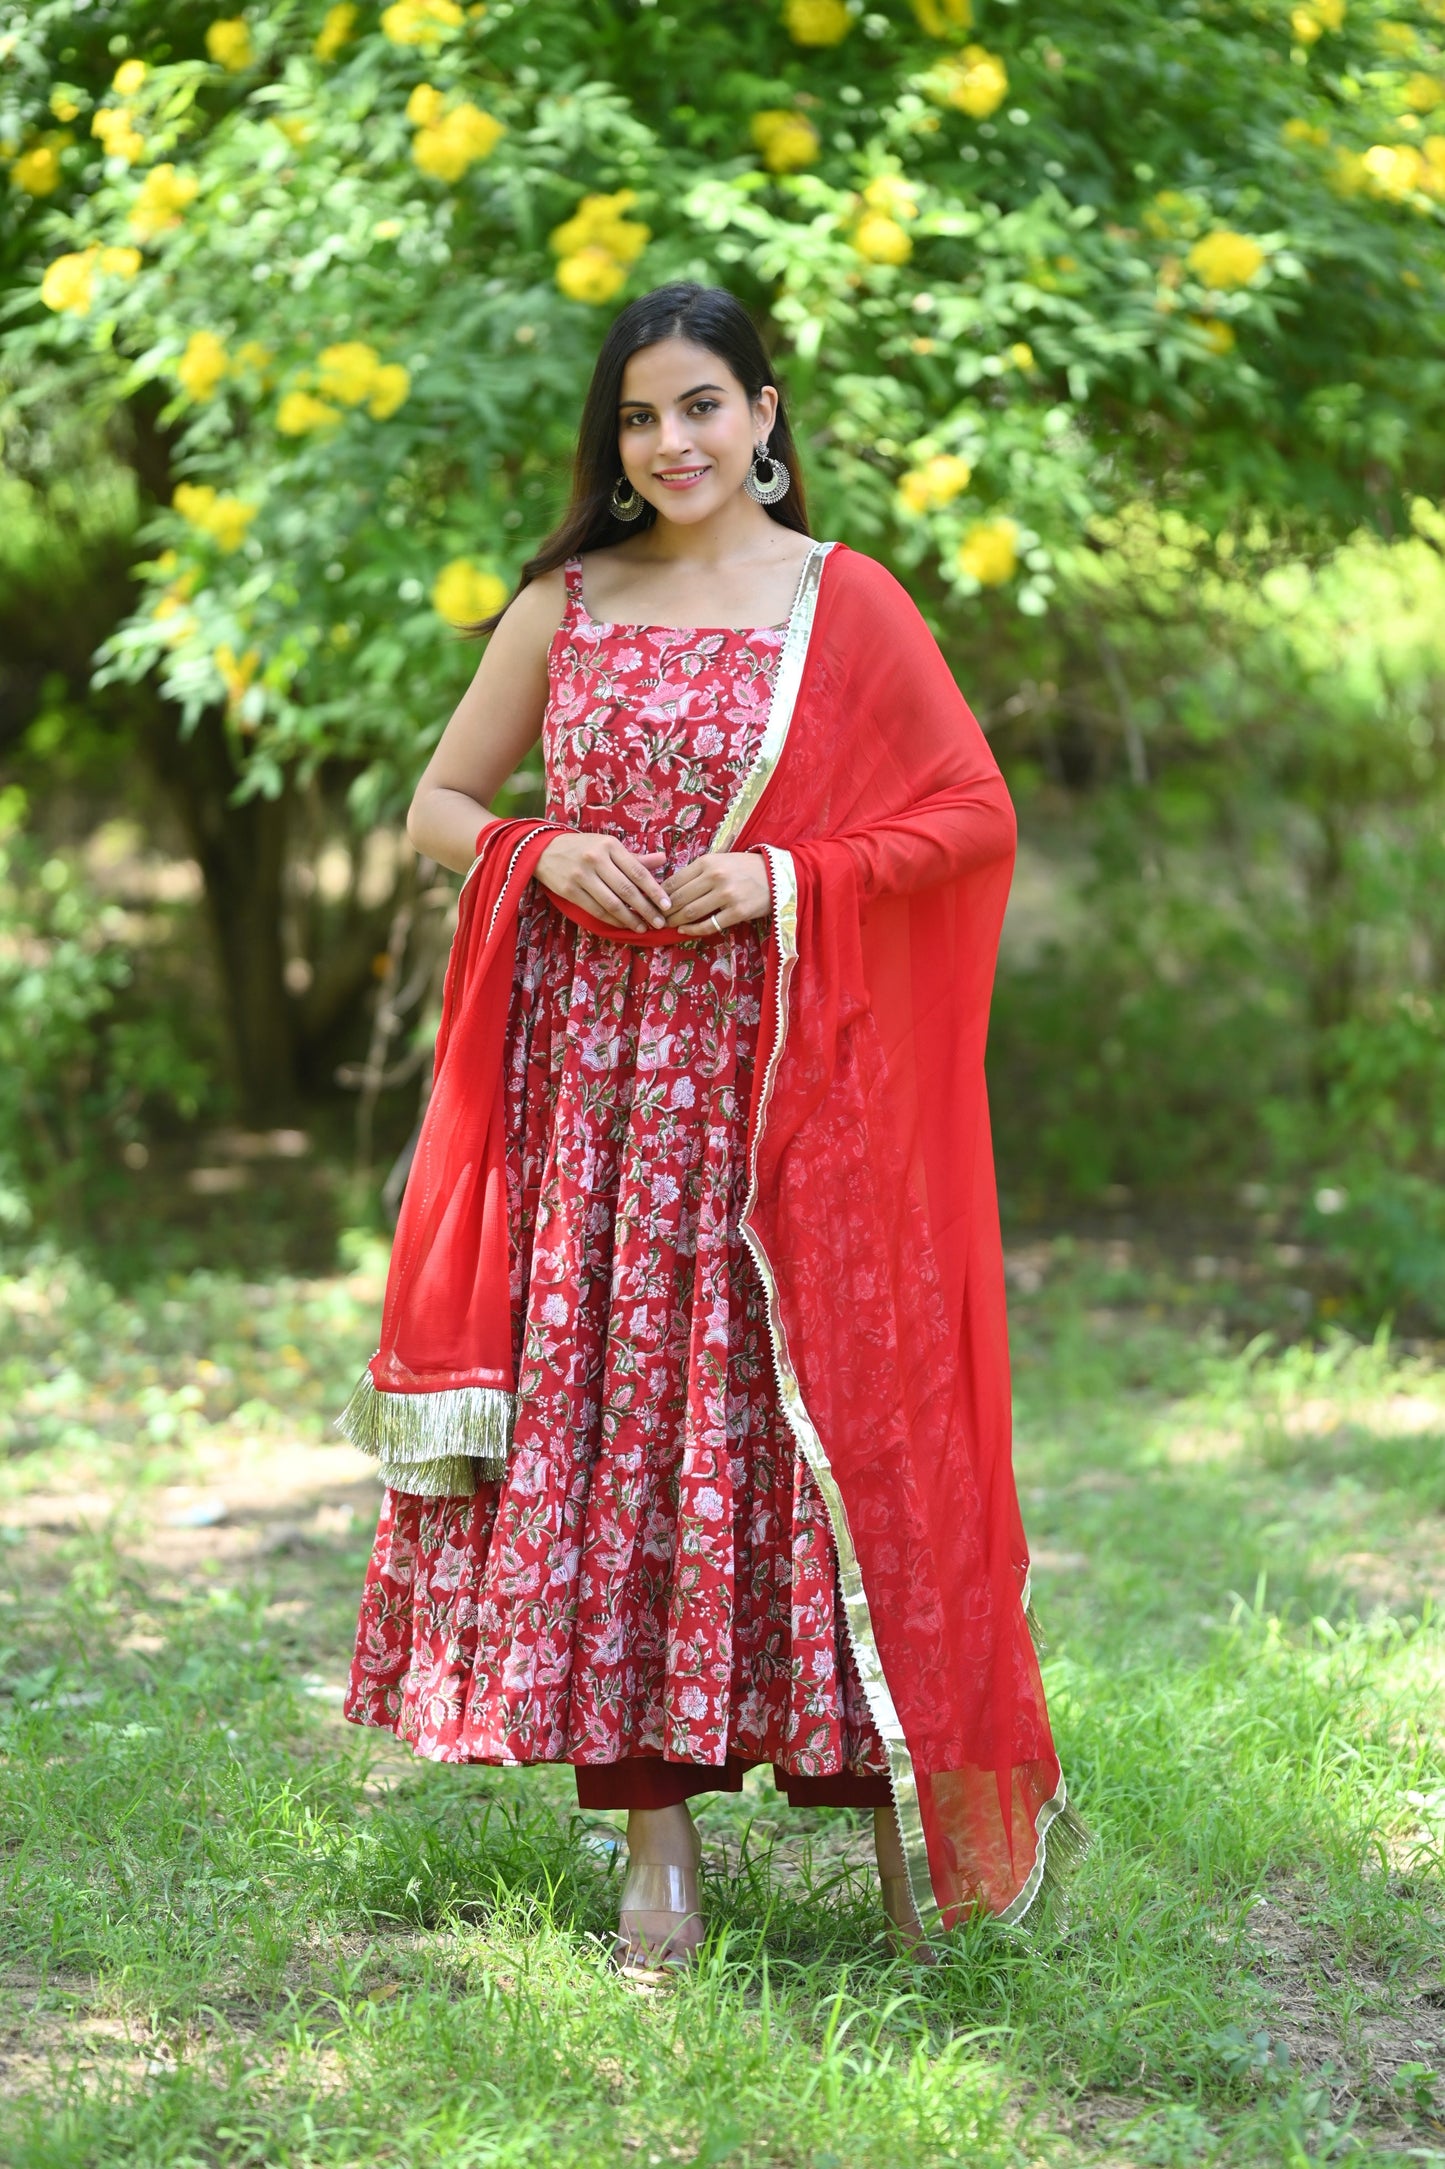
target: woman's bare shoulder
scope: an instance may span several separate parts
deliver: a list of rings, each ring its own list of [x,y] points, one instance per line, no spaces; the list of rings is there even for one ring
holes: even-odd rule
[[[566,605],[566,586],[563,570],[559,567],[535,576],[508,604],[493,636],[509,649],[538,648],[544,651],[563,622]]]

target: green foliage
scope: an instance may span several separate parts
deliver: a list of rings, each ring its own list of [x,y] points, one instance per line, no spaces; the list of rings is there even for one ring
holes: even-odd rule
[[[213,1087],[178,1016],[163,1003],[135,1010],[124,1001],[136,968],[124,912],[90,895],[69,860],[38,847],[24,834],[25,797],[14,787],[0,794],[0,1225],[25,1228],[41,1203],[54,1204],[79,1191],[123,1144],[140,1138],[144,1117],[161,1109],[191,1118],[203,1107]]]
[[[1041,953],[1000,978],[991,1048],[1001,1158],[1036,1210],[1063,1191],[1087,1198],[1118,1182],[1142,1191],[1221,1190],[1247,1179],[1348,1196],[1348,1206],[1316,1224],[1354,1272],[1374,1316],[1407,1302],[1434,1321],[1445,1316],[1445,1231],[1435,1199],[1445,1140],[1445,1061],[1438,1010],[1445,934],[1440,908],[1445,789],[1445,563],[1424,536],[1388,547],[1360,539],[1312,571],[1302,563],[1220,564],[1196,532],[1146,522],[1124,528],[1072,614],[1042,635],[1030,662],[1056,689],[1048,712],[1002,727],[998,741],[1023,775],[1036,836],[1057,850],[1065,819],[1044,780],[1065,750],[1087,769],[1088,797],[1070,801],[1069,823],[1087,820],[1088,868]]]
[[[143,602],[109,647],[111,672],[155,670],[184,709],[226,700],[257,789],[326,752],[362,764],[356,804],[369,813],[394,799],[465,666],[427,598],[448,563],[506,580],[554,507],[603,310],[618,295],[685,274],[728,281],[769,317],[812,462],[820,525],[925,576],[960,625],[982,586],[1004,586],[1025,612],[1044,610],[1089,523],[1143,493],[1163,495],[1223,529],[1251,513],[1328,533],[1398,507],[1406,441],[1416,488],[1441,476],[1439,306],[1445,143],[1429,116],[1441,26],[1427,10],[1357,0],[1345,11],[1099,0],[1089,9],[949,6],[696,10],[548,0],[440,10],[257,6],[216,26],[193,7],[0,7],[10,46],[10,349],[36,394],[47,382],[159,418],[173,482],[220,493],[155,518]]]

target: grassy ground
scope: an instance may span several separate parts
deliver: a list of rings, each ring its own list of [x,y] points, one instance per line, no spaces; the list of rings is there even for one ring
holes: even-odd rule
[[[696,1978],[649,1995],[606,1970],[619,1818],[578,1818],[561,1775],[438,1771],[340,1723],[336,1709],[377,1492],[365,1464],[326,1429],[374,1332],[380,1258],[358,1243],[347,1271],[300,1281],[154,1274],[122,1297],[60,1258],[0,1281],[0,2161],[42,2169],[89,2164],[582,2165],[908,2165],[1445,2163],[1445,1633],[1429,1599],[1445,1560],[1445,1379],[1429,1358],[1329,1332],[1301,1344],[1250,1337],[1297,1314],[1264,1250],[1174,1264],[1142,1244],[1037,1239],[1012,1253],[1022,1485],[1050,1651],[1046,1671],[1065,1767],[1098,1840],[1068,1910],[1025,1937],[977,1926],[927,1975],[889,1960],[878,1938],[862,1816],[788,1813],[765,1786],[704,1809],[715,1939]]]

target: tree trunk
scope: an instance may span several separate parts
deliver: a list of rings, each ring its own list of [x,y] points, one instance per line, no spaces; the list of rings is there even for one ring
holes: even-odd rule
[[[282,932],[283,880],[289,808],[288,796],[232,802],[238,779],[220,710],[206,711],[192,731],[183,735],[172,725],[155,749],[157,772],[174,797],[201,870],[225,1002],[237,1084],[246,1120],[261,1126],[293,1115],[297,1096],[296,1037],[293,1004],[285,983]]]

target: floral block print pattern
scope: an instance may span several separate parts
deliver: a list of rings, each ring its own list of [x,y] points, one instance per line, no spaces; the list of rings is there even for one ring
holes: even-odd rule
[[[390,1727],[424,1757],[449,1761],[603,1764],[640,1754],[720,1766],[731,1753],[804,1777],[887,1770],[847,1645],[828,1515],[777,1403],[761,1282],[738,1225],[747,1194],[746,1133],[763,983],[765,921],[679,947],[637,947],[575,927],[534,882],[522,900],[505,1075],[519,1416],[506,1480],[454,1501],[387,1493],[369,1567],[346,1711],[354,1721]],[[785,629],[687,630],[599,623],[586,615],[577,560],[567,565],[567,617],[553,644],[543,738],[549,816],[668,854],[662,879],[707,849],[761,742]]]

